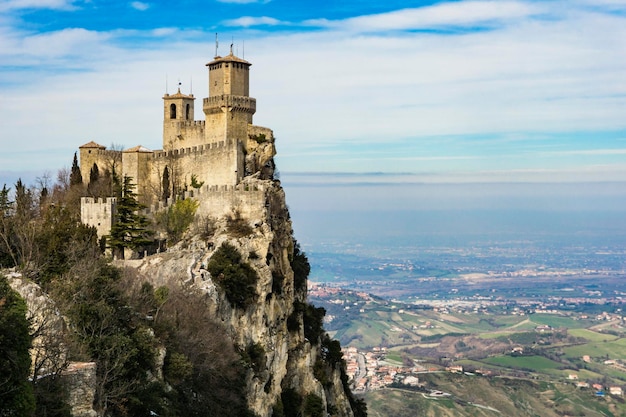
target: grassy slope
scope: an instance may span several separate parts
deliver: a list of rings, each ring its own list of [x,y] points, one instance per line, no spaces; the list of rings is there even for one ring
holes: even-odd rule
[[[453,397],[444,399],[432,399],[422,393],[391,389],[368,393],[366,400],[368,404],[368,413],[370,417],[405,416],[441,417],[464,416],[530,416],[553,417],[566,415],[595,417],[604,416],[619,416],[626,415],[626,406],[623,400],[609,397],[605,398],[596,398],[592,390],[575,388],[573,384],[560,384],[505,378],[485,378],[481,377],[449,374],[427,374],[421,378],[429,387],[453,394]]]

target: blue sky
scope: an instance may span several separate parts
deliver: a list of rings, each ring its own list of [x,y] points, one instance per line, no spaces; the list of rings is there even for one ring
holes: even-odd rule
[[[235,52],[252,62],[251,95],[257,99],[256,124],[271,127],[278,139],[278,167],[284,173],[300,172],[333,173],[395,173],[394,181],[458,182],[513,181],[585,182],[626,180],[626,0],[510,1],[252,1],[144,1],[0,0],[0,144],[0,181],[12,182],[16,176],[36,176],[69,165],[77,146],[92,140],[105,145],[161,147],[162,94],[180,81],[184,92],[192,91],[199,98],[208,96],[206,64],[215,54],[215,33],[219,33],[219,55],[227,54],[231,41]],[[196,119],[204,117],[198,107]]]

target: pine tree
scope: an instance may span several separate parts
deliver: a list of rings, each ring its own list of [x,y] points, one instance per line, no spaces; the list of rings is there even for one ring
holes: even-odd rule
[[[75,152],[71,169],[70,178],[70,186],[81,185],[83,181],[81,172],[78,164],[77,153]]]
[[[29,220],[32,216],[33,208],[33,197],[31,191],[28,189],[26,187],[19,177],[15,185],[15,213],[18,218],[23,221]]]
[[[14,222],[12,217],[14,213],[14,203],[9,198],[10,189],[5,184],[0,192],[0,267],[14,266],[17,265],[17,260],[15,256],[14,243]]]
[[[96,163],[94,163],[90,171],[90,176],[88,186],[87,188],[90,195],[98,197],[99,192],[98,192],[100,187],[98,185],[99,180],[100,176],[99,169]]]
[[[12,202],[9,200],[9,196],[10,188],[7,188],[5,183],[0,191],[0,217],[8,217],[10,214],[12,206]]]
[[[124,248],[130,248],[136,250],[143,246],[150,244],[153,240],[151,238],[152,233],[148,228],[149,223],[146,217],[137,212],[146,207],[138,202],[136,193],[132,192],[135,186],[132,182],[132,177],[124,176],[122,187],[122,195],[117,204],[117,211],[116,220],[112,227],[108,241],[111,248],[119,255],[123,256]]]
[[[35,401],[32,386],[28,381],[30,370],[30,360],[29,349],[31,345],[30,323],[26,317],[27,309],[26,303],[16,292],[12,290],[6,278],[0,275],[0,416],[29,416],[35,410]]]
[[[169,171],[168,167],[165,167],[163,172],[162,183],[162,200],[165,201],[171,197],[170,184],[170,178]]]

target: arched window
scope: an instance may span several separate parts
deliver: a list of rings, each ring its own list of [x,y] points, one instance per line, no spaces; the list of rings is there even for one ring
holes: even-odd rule
[[[190,104],[186,104],[186,113],[185,118],[186,120],[190,120]]]
[[[176,105],[172,103],[170,106],[170,119],[176,119]]]

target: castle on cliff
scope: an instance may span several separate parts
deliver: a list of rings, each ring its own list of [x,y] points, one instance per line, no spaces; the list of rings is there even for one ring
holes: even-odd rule
[[[207,64],[209,88],[208,97],[203,99],[204,120],[194,120],[195,98],[193,94],[182,94],[180,89],[174,94],[163,95],[163,125],[162,150],[150,150],[140,145],[124,150],[108,149],[93,140],[79,147],[80,167],[83,181],[87,186],[93,170],[114,173],[119,177],[131,176],[141,203],[154,209],[163,208],[178,197],[194,197],[200,202],[198,212],[218,216],[236,209],[250,210],[263,205],[263,190],[258,188],[262,182],[256,181],[253,186],[246,184],[247,178],[266,180],[273,178],[275,153],[273,132],[267,128],[253,125],[253,116],[256,111],[256,99],[249,96],[249,75],[251,63],[234,55],[231,48],[230,54],[223,57],[217,56]],[[100,236],[107,235],[114,220],[116,199],[112,197],[83,197],[81,201],[81,218],[84,223],[96,227]]]

